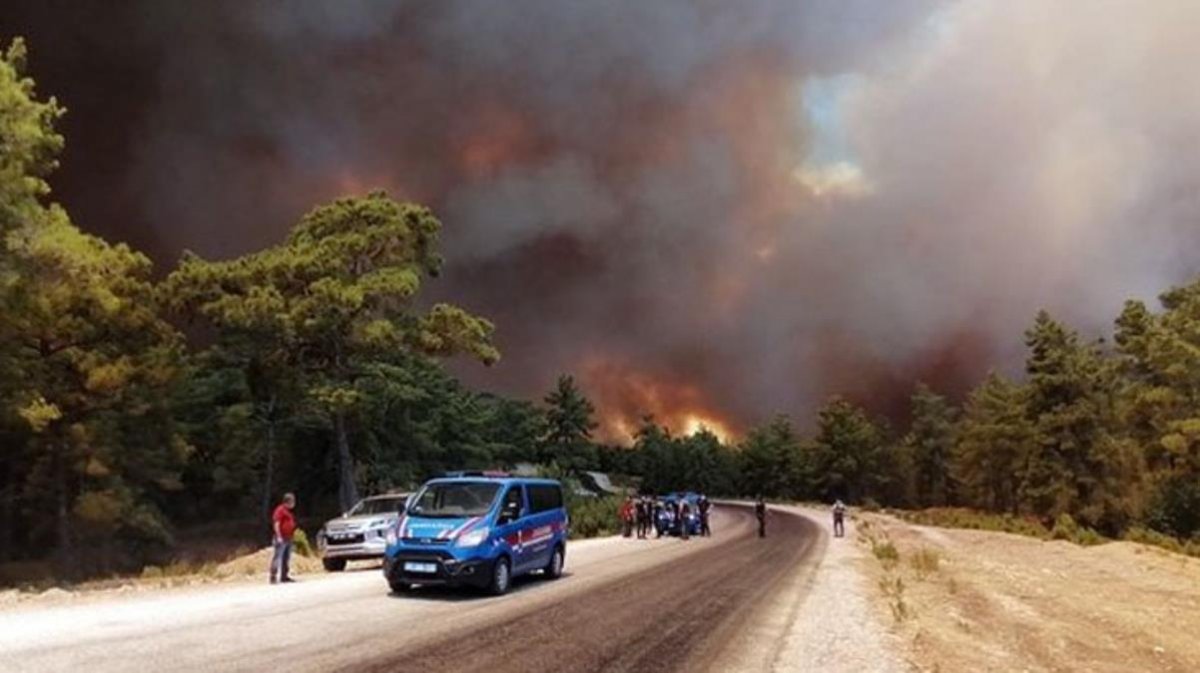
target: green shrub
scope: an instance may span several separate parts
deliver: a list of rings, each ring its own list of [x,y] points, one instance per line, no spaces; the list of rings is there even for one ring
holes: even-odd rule
[[[569,499],[567,503],[570,520],[570,538],[575,539],[597,537],[616,533],[619,529],[619,509],[623,500],[618,496],[597,498],[584,498],[574,497]]]
[[[1149,545],[1164,549],[1171,552],[1200,558],[1200,539],[1185,541],[1149,528],[1136,526],[1126,531],[1122,539],[1127,541]]]
[[[1184,545],[1184,553],[1190,556],[1200,558],[1200,538],[1193,538]]]
[[[930,526],[1012,533],[1042,539],[1048,539],[1051,533],[1034,518],[1014,516],[1010,514],[996,514],[976,511],[963,508],[931,508],[923,510],[897,513],[900,518],[911,523]]]
[[[312,558],[316,556],[315,552],[304,530],[298,528],[294,531],[293,546],[296,553],[303,557]]]
[[[1051,533],[1051,537],[1056,540],[1063,540],[1084,546],[1092,546],[1107,541],[1095,531],[1084,526],[1080,526],[1069,514],[1063,513],[1058,518]]]

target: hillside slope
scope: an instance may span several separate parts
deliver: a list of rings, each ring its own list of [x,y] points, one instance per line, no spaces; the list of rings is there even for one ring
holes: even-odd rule
[[[1001,533],[915,526],[884,515],[866,514],[856,517],[855,540],[868,549],[867,572],[872,576],[877,606],[906,647],[909,660],[920,671],[1079,671],[1123,673],[1130,671],[1200,671],[1200,560],[1122,541],[1089,548]]]

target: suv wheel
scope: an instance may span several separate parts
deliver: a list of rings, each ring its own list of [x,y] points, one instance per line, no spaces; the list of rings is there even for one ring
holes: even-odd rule
[[[563,575],[564,558],[564,554],[561,547],[556,547],[548,565],[544,571],[545,578],[552,580],[558,579]]]
[[[348,564],[346,559],[327,558],[322,560],[322,563],[326,571],[333,572],[340,572],[344,570]]]
[[[405,594],[412,590],[412,585],[408,583],[396,580],[389,579],[388,583],[391,590],[394,594]]]
[[[511,567],[508,559],[504,557],[500,557],[493,565],[492,576],[491,581],[488,587],[488,592],[497,596],[502,595],[508,591],[511,583]]]

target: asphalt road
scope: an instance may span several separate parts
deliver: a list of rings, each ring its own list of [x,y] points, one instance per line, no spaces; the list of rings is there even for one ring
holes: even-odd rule
[[[26,607],[0,613],[0,671],[86,670],[90,672],[150,670],[197,671],[254,670],[321,671],[621,671],[718,670],[734,648],[763,649],[775,644],[755,642],[750,635],[757,614],[780,602],[780,591],[796,592],[825,548],[824,532],[812,521],[791,513],[773,512],[766,540],[757,538],[752,514],[744,507],[720,506],[714,519],[715,537],[707,539],[642,541],[617,539],[572,543],[568,548],[567,575],[558,581],[524,580],[504,597],[488,598],[457,591],[424,588],[403,596],[391,595],[377,569],[318,577],[292,585],[240,584],[165,592],[151,597],[120,597],[49,608]]]

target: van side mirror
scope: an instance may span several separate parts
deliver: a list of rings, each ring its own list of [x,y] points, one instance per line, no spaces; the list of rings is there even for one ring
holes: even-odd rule
[[[502,525],[516,521],[520,518],[520,505],[517,503],[506,503],[502,509],[498,518],[498,524]]]

